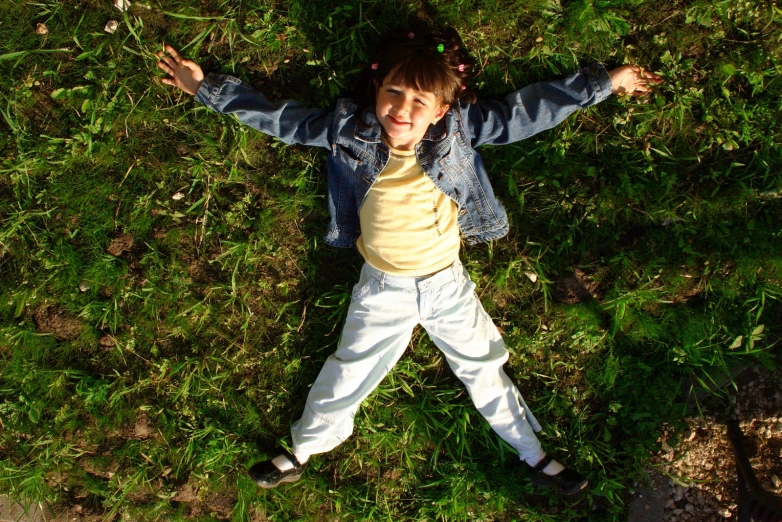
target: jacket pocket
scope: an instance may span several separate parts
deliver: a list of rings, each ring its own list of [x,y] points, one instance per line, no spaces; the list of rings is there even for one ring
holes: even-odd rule
[[[364,165],[364,160],[362,160],[356,152],[345,146],[336,143],[332,145],[332,151],[338,162],[348,165],[352,170],[356,170],[360,167]]]
[[[440,168],[454,181],[460,178],[462,174],[466,169],[472,160],[471,155],[465,151],[461,150],[458,146],[452,146],[448,152],[440,158],[439,163]]]

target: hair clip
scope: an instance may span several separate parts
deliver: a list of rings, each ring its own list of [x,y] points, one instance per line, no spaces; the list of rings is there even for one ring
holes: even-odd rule
[[[466,90],[466,85],[462,85],[460,89],[460,91],[462,91]]]
[[[444,52],[445,48],[444,44],[440,43],[437,47],[437,51],[441,53]]]
[[[415,35],[413,32],[411,32],[407,34],[407,37],[410,39],[414,39]]]
[[[465,68],[465,64],[459,64],[458,67],[459,72],[464,72]]]
[[[377,70],[379,65],[378,63],[374,63],[370,65],[372,70]]]

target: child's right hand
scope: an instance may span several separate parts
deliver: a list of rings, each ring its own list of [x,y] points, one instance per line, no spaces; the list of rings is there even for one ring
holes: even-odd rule
[[[177,51],[169,45],[165,45],[165,52],[161,51],[157,55],[160,59],[157,65],[171,77],[166,77],[161,80],[163,84],[174,86],[192,95],[195,95],[204,79],[204,73],[198,64],[190,60],[180,57]]]

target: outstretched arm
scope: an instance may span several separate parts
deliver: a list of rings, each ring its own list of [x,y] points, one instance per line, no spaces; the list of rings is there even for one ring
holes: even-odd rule
[[[586,67],[560,80],[535,83],[511,94],[502,100],[495,100],[468,105],[462,109],[463,119],[473,147],[485,144],[499,145],[516,142],[553,127],[565,120],[568,116],[579,109],[591,106],[604,100],[612,94],[629,94],[633,96],[640,96],[648,92],[663,79],[658,76],[637,66],[623,66],[609,72],[600,64]]]
[[[174,86],[188,93],[196,96],[197,101],[222,114],[233,114],[239,121],[264,133],[278,138],[287,144],[296,143],[330,148],[329,135],[334,116],[329,111],[304,107],[294,101],[270,102],[260,93],[233,77],[213,74],[206,76],[196,62],[181,57],[175,49],[166,44],[164,52],[157,53],[160,58],[158,65],[168,76],[161,80],[164,84]]]

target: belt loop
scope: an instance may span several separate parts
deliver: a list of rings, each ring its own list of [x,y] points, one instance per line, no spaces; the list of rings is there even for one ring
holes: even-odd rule
[[[385,272],[381,272],[380,283],[380,290],[383,290],[384,288],[384,282],[386,277],[386,273]]]

